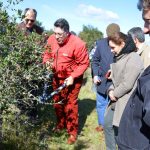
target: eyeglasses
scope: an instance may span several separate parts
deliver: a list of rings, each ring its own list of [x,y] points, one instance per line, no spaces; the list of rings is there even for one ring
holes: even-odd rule
[[[30,22],[29,21],[33,23],[34,21],[35,23],[35,20],[29,19],[25,19],[26,22]]]
[[[55,33],[54,31],[55,36],[62,37],[63,37],[63,36],[65,32],[61,33]]]

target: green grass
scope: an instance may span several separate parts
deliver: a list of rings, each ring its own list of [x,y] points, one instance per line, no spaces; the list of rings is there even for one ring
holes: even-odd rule
[[[8,124],[6,120],[3,126],[3,133],[7,133],[6,140],[5,138],[3,144],[0,144],[3,149],[4,150],[27,150],[25,149],[32,150],[105,150],[105,144],[104,140],[103,133],[98,133],[94,130],[97,125],[97,116],[95,108],[96,101],[95,100],[95,94],[92,90],[92,82],[90,73],[90,69],[86,70],[85,79],[87,81],[82,87],[79,96],[79,133],[77,141],[74,145],[68,145],[67,143],[67,139],[68,135],[67,135],[66,131],[62,131],[62,132],[58,134],[52,132],[52,128],[55,126],[56,120],[54,110],[52,106],[41,106],[39,107],[40,111],[40,117],[42,121],[39,125],[34,127],[30,126],[25,127],[25,126],[21,127],[16,124],[10,124],[12,130],[5,130],[8,129]],[[19,129],[20,133],[16,137],[16,133],[15,129]]]

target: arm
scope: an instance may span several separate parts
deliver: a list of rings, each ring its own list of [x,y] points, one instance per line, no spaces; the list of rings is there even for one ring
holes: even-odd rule
[[[92,61],[92,66],[93,74],[94,76],[98,76],[99,74],[99,69],[100,71],[99,67],[100,69],[101,56],[99,51],[101,51],[97,48],[99,47],[96,47],[96,50],[93,56]]]
[[[130,91],[134,86],[135,83],[143,68],[142,69],[142,65],[140,57],[130,57],[127,61],[126,65],[124,69],[125,69],[122,82],[118,85],[120,86],[115,87],[114,92],[114,96],[118,98],[122,97],[124,95]]]
[[[75,78],[80,76],[83,75],[83,74],[88,67],[89,65],[89,58],[86,46],[84,45],[86,44],[83,44],[79,46],[78,45],[75,51],[75,60],[78,66],[71,74],[72,77]]]
[[[93,74],[94,78],[93,79],[95,84],[100,84],[101,80],[99,76],[98,77],[100,69],[101,56],[98,48],[97,47],[96,45],[96,49],[92,59],[92,66]]]
[[[107,92],[109,97],[111,101],[117,101],[117,99],[114,95],[114,87],[112,83],[110,86],[111,87],[109,87]]]
[[[142,86],[142,91],[141,91],[144,103],[143,108],[143,120],[146,124],[147,125],[150,127],[150,85],[149,87],[150,83],[150,81],[148,78],[149,81],[144,84],[144,86]]]

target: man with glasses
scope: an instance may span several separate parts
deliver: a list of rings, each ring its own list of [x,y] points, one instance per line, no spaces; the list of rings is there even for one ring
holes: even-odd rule
[[[120,150],[149,150],[150,148],[150,66],[148,66],[137,81],[137,86],[135,90],[131,96],[127,104],[123,114],[120,122],[117,140],[118,148]],[[145,23],[144,26],[144,30],[145,34],[150,34],[150,0],[139,0],[138,4],[138,8],[143,11],[142,12],[142,16]]]
[[[54,107],[56,112],[57,120],[57,127],[52,130],[56,132],[66,128],[69,135],[68,142],[66,143],[71,144],[75,143],[76,139],[77,139],[78,127],[78,96],[82,83],[83,78],[83,74],[88,67],[89,65],[89,59],[87,50],[86,45],[80,38],[70,32],[69,31],[69,24],[66,19],[60,18],[54,24],[54,34],[49,37],[47,44],[47,49],[43,55],[43,63],[47,65],[48,67],[52,68],[54,74],[53,81],[53,86],[54,90],[64,83],[66,84],[66,88],[62,90],[59,94],[54,96],[53,98],[55,102],[63,101],[63,104],[55,104]],[[53,59],[53,63],[52,64],[51,59]]]
[[[23,22],[22,22],[18,25],[18,29],[25,32],[26,34],[30,34],[30,33],[34,32],[41,35],[43,32],[43,28],[37,25],[36,25],[35,21],[36,22],[37,11],[34,9],[30,8],[26,8],[24,12],[23,18]]]

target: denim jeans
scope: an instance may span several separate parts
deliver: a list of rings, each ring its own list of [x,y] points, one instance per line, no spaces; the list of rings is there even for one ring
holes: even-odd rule
[[[98,118],[98,124],[104,126],[104,115],[106,108],[108,104],[108,96],[106,95],[102,95],[104,94],[97,93],[96,96],[96,107]]]

